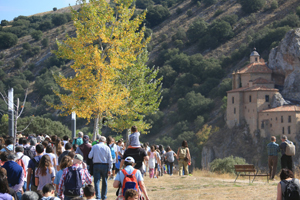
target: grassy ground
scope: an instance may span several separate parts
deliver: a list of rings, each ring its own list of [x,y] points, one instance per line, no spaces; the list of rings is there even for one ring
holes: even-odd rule
[[[236,183],[233,183],[236,176],[230,175],[220,175],[211,173],[204,171],[197,171],[191,176],[186,176],[180,177],[177,175],[170,176],[166,175],[157,179],[149,179],[149,177],[145,177],[145,183],[149,196],[151,200],[160,200],[164,199],[177,200],[212,199],[261,199],[267,200],[276,198],[276,191],[279,180],[267,182],[266,177],[259,177],[254,182],[249,184],[249,178],[239,178]],[[112,187],[113,181],[109,179],[108,184],[108,200],[116,198],[115,194],[116,190]]]

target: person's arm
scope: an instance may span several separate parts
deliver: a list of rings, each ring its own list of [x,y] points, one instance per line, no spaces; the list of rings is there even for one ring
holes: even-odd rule
[[[178,157],[180,148],[178,148],[176,159],[177,158],[178,161],[179,159],[179,155]]]
[[[27,191],[29,191],[29,187],[31,179],[32,169],[30,168],[28,168],[27,182],[26,192]]]
[[[149,161],[149,156],[144,156],[144,161]]]
[[[155,154],[154,154],[157,162],[161,167],[161,163],[159,158],[158,157],[156,151]]]
[[[149,199],[146,188],[143,181],[140,181],[138,182],[142,192],[143,192],[146,198],[146,200],[150,200]]]
[[[177,156],[177,155],[174,151],[173,153],[176,158]]]
[[[114,179],[113,186],[115,188],[119,188],[120,182],[121,181],[115,180]]]
[[[120,163],[120,171],[122,168],[125,160],[123,158]]]
[[[190,162],[191,160],[191,158],[189,148],[187,148],[187,157]]]
[[[280,181],[277,186],[277,200],[282,200],[282,194]]]
[[[38,186],[39,184],[39,177],[35,177],[35,185]]]
[[[24,175],[25,177],[24,172],[22,168],[22,172],[19,181],[20,179],[19,184],[17,184],[13,186],[10,187],[17,192],[18,191],[22,191],[22,188],[24,184]]]
[[[92,148],[88,155],[88,158],[91,159],[93,158],[93,148],[94,150],[93,146]]]

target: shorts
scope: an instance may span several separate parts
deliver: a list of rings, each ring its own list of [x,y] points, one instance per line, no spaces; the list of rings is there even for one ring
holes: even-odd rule
[[[158,167],[158,164],[156,162],[155,164],[155,169],[159,168]]]
[[[114,162],[113,165],[112,170],[115,170],[116,169],[115,164]]]

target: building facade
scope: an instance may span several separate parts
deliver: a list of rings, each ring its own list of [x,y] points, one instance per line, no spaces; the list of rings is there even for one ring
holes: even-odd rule
[[[254,136],[257,132],[263,137],[274,135],[280,135],[285,134],[292,138],[294,138],[299,131],[300,117],[300,107],[293,105],[284,105],[277,107],[272,107],[275,96],[281,96],[278,89],[274,88],[275,84],[272,80],[272,70],[267,67],[263,60],[261,60],[259,54],[254,50],[250,56],[250,64],[243,68],[232,73],[232,90],[227,91],[227,124],[229,128],[245,123],[248,125],[250,132]]]

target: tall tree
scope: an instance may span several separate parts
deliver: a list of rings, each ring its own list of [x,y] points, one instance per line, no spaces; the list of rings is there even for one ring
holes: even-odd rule
[[[137,58],[137,60],[134,65],[123,70],[122,71],[121,75],[117,81],[120,81],[126,88],[130,95],[126,99],[126,103],[123,108],[126,114],[126,115],[115,115],[108,125],[114,130],[120,132],[126,129],[128,130],[132,125],[136,125],[141,132],[145,132],[147,129],[151,128],[151,124],[144,121],[145,115],[158,111],[158,108],[161,101],[161,79],[156,79],[159,70],[154,68],[155,67],[150,68],[145,64],[148,60],[148,53],[145,48],[144,51]]]
[[[75,110],[77,116],[88,119],[95,119],[94,138],[98,132],[98,124],[101,118],[105,116],[120,115],[126,114],[126,109],[123,109],[129,94],[128,90],[125,85],[117,81],[121,73],[122,69],[133,66],[136,59],[141,53],[150,39],[144,40],[144,35],[145,27],[140,26],[145,18],[145,12],[133,18],[135,7],[129,8],[132,4],[132,0],[114,0],[114,6],[112,6],[105,0],[90,0],[88,4],[86,0],[82,0],[80,11],[72,10],[72,15],[76,32],[76,37],[68,37],[64,42],[58,42],[58,49],[55,53],[58,57],[74,61],[71,67],[75,72],[75,77],[65,77],[61,75],[55,78],[60,87],[70,92],[70,94],[62,94],[58,91],[54,91],[60,98],[62,104],[54,106],[57,109],[61,109],[65,114],[69,114]]]

